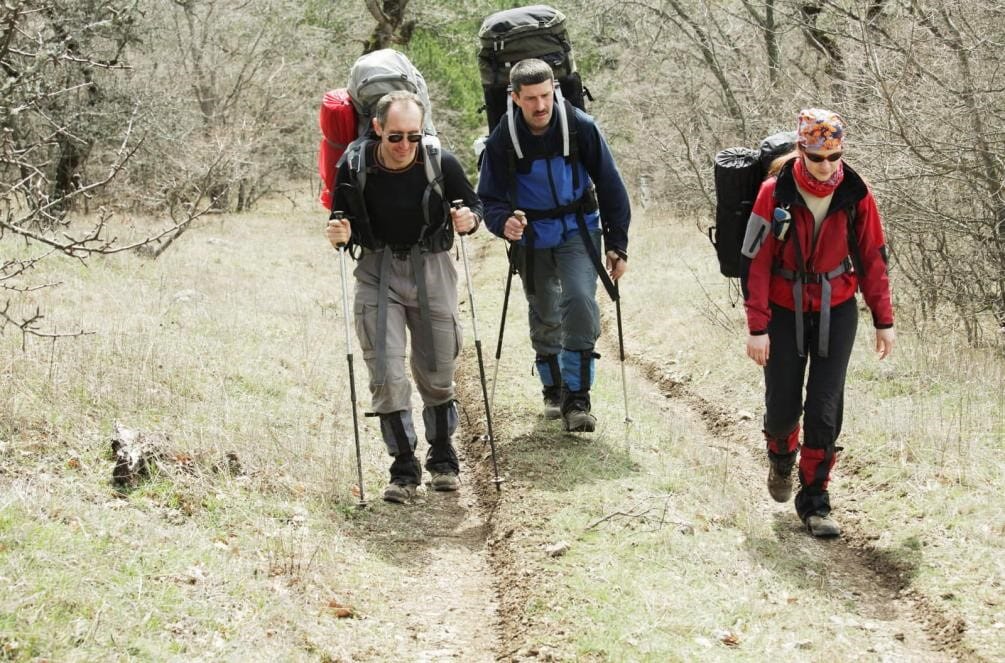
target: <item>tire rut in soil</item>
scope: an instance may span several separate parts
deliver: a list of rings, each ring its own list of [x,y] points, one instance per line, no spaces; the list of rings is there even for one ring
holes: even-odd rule
[[[936,650],[962,661],[987,661],[965,642],[966,622],[961,617],[952,615],[939,607],[928,597],[910,588],[910,576],[914,569],[871,544],[867,533],[846,525],[837,545],[824,548],[830,566],[838,569],[845,577],[854,577],[857,593],[868,592],[863,598],[877,606],[880,611],[896,610],[895,602],[906,607],[908,618],[918,625]],[[735,455],[744,455],[736,446],[747,452],[760,469],[764,453],[758,446],[750,444],[751,430],[741,424],[736,414],[698,394],[666,371],[662,366],[635,353],[625,352],[625,362],[633,366],[667,398],[682,401],[699,415],[707,430],[715,437],[729,442],[736,451]],[[619,358],[616,336],[612,338],[612,327],[609,318],[604,318],[601,342],[612,357]],[[809,535],[791,532],[781,534],[782,538]]]

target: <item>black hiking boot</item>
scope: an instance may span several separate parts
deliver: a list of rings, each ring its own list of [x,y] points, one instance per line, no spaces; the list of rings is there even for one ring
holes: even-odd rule
[[[795,464],[796,454],[777,455],[769,452],[769,471],[767,481],[768,492],[776,502],[783,503],[788,501],[792,497],[793,483],[792,473]]]
[[[567,432],[594,432],[596,425],[596,418],[590,413],[591,405],[588,390],[579,392],[566,392],[562,406],[562,415]]]

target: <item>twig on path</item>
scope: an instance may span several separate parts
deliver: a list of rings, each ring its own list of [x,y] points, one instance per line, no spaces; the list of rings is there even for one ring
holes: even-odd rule
[[[620,517],[631,519],[638,519],[644,523],[654,521],[654,530],[660,530],[667,524],[675,525],[683,534],[693,534],[694,530],[693,525],[685,521],[673,520],[667,518],[670,505],[670,495],[650,497],[643,501],[651,502],[662,497],[663,501],[662,507],[659,511],[658,522],[655,514],[649,515],[654,509],[653,505],[646,506],[638,505],[626,510],[615,511],[600,518],[584,528],[584,532],[596,528],[600,525],[615,518]]]
[[[629,518],[639,518],[644,516],[652,510],[652,506],[642,511],[638,512],[633,512],[615,511],[603,517],[586,527],[585,530],[589,530],[594,528],[607,521],[619,516]]]

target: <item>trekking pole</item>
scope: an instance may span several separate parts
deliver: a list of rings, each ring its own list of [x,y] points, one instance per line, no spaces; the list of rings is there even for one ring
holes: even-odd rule
[[[512,245],[512,241],[507,248],[508,270],[500,325],[495,356],[495,365],[492,386],[491,405],[494,407],[495,392],[501,356],[504,330],[513,276],[516,271],[513,264]],[[526,224],[525,213],[520,210],[515,210],[513,214]]]
[[[466,247],[466,235],[459,235],[470,306],[481,387],[485,409],[487,428],[487,435],[490,445],[494,476],[493,480],[498,491],[500,491],[503,480],[499,475],[496,454],[489,399],[487,390],[481,343],[478,330],[473,288]],[[453,200],[451,204],[454,209],[459,209],[463,204],[463,200]]]
[[[340,266],[344,322],[345,320],[345,339],[350,387],[350,394],[352,409],[359,492],[359,500],[357,505],[360,509],[366,506],[364,494],[358,416],[356,405],[356,395],[353,360],[352,343],[350,328],[346,260],[347,246],[339,243],[338,251],[340,258]],[[344,217],[343,211],[333,210],[330,220],[341,221]]]
[[[629,429],[632,421],[629,415],[629,410],[627,388],[627,382],[625,364],[625,359],[624,340],[619,285],[616,280],[614,283],[616,297],[615,301],[619,349],[619,355],[623,389],[625,416],[624,420],[626,428],[626,453],[629,449]]]

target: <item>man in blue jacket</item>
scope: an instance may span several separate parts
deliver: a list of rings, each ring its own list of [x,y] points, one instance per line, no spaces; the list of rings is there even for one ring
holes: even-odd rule
[[[545,418],[562,418],[567,431],[593,432],[597,421],[591,413],[590,391],[595,373],[595,344],[600,332],[596,291],[598,275],[614,297],[615,283],[627,270],[627,235],[631,213],[627,192],[606,141],[590,116],[555,97],[557,87],[550,65],[536,58],[518,62],[510,72],[512,106],[486,141],[477,192],[484,206],[486,226],[495,234],[512,242],[511,259],[520,274],[529,308],[530,337],[536,354],[535,365],[543,386]]]

